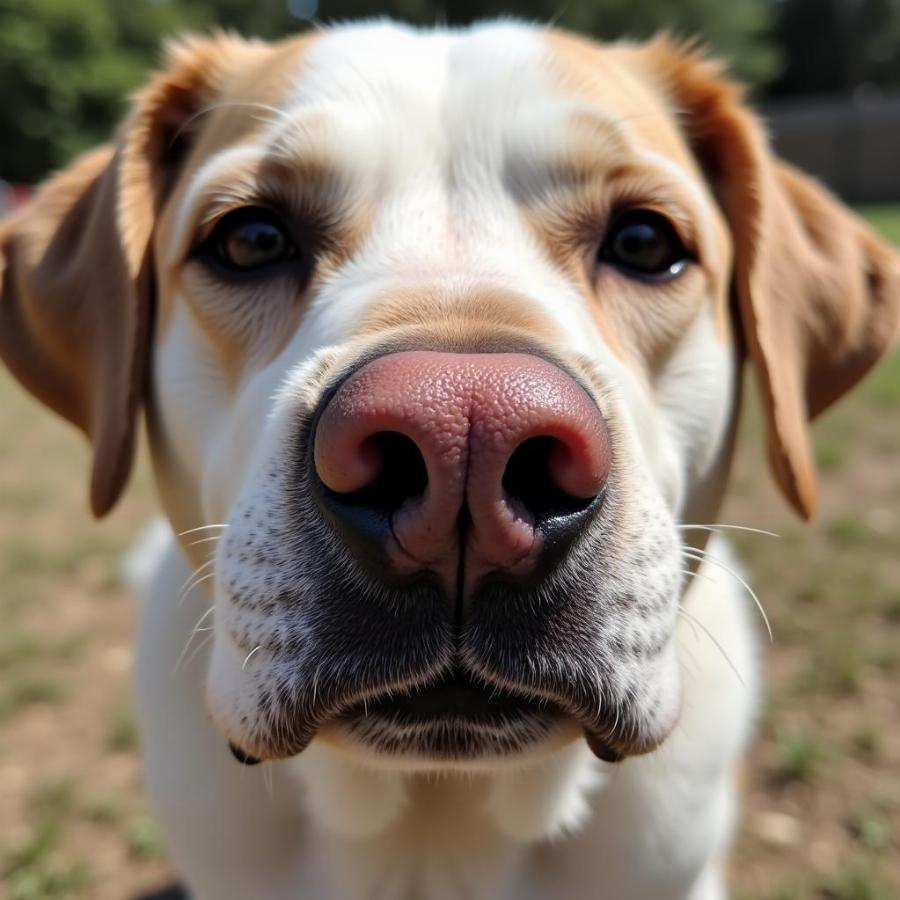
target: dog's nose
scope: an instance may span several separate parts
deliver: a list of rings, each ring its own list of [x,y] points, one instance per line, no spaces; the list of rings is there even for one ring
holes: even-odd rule
[[[610,444],[604,420],[589,393],[559,367],[537,356],[515,353],[464,354],[410,350],[386,355],[363,366],[346,380],[328,400],[317,422],[314,444],[314,467],[327,496],[329,517],[352,550],[366,554],[376,542],[401,574],[430,569],[455,586],[462,565],[466,585],[490,570],[528,576],[547,545],[560,546],[575,536],[585,511],[601,493],[610,469]]]

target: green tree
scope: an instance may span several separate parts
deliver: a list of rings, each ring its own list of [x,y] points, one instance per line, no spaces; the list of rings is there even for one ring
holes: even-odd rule
[[[123,112],[128,97],[158,53],[161,36],[193,24],[205,24],[209,19],[192,15],[163,0],[0,0],[0,135],[0,177],[15,181],[34,181],[67,161],[72,155],[109,137],[110,131]]]

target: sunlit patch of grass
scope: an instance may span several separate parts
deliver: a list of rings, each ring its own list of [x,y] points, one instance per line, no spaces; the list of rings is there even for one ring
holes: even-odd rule
[[[880,602],[878,606],[878,613],[889,621],[894,622],[900,622],[900,591],[889,590],[880,597]]]
[[[856,813],[851,816],[848,823],[848,829],[860,845],[866,850],[876,852],[886,849],[891,844],[891,836],[889,824],[884,818],[871,810],[865,810]]]
[[[35,826],[27,838],[7,854],[5,862],[5,872],[9,875],[26,869],[41,861],[56,848],[59,842],[60,833],[59,824],[48,821],[42,821]]]
[[[900,652],[895,643],[891,643],[876,649],[869,654],[869,660],[871,667],[887,675],[891,675],[897,671],[900,666]]]
[[[0,553],[0,574],[6,579],[23,579],[37,576],[60,577],[72,577],[88,566],[99,567],[106,581],[113,585],[118,581],[117,564],[123,549],[121,544],[96,535],[89,535],[65,542],[60,548],[40,547],[32,540],[12,538],[4,540]]]
[[[130,709],[123,709],[116,714],[113,720],[108,737],[108,743],[109,749],[115,752],[122,752],[135,753],[138,747],[138,737],[137,726],[133,714]]]
[[[89,884],[88,868],[83,862],[66,860],[60,852],[60,845],[63,825],[74,809],[76,801],[75,783],[69,779],[64,778],[47,781],[34,790],[29,800],[29,810],[35,822],[28,836],[17,846],[7,853],[3,868],[10,900],[44,900],[73,897],[83,893]]]
[[[888,883],[876,862],[868,858],[852,862],[839,872],[825,878],[822,883],[822,895],[829,900],[897,900],[893,887]]]
[[[845,441],[817,436],[815,440],[814,450],[817,467],[821,472],[838,472],[845,468],[849,459],[849,454]]]
[[[835,629],[823,635],[817,643],[811,665],[804,677],[806,689],[830,694],[856,695],[862,688],[871,663],[871,658],[865,647],[853,633],[839,629]]]
[[[38,704],[57,704],[65,698],[65,692],[59,681],[46,675],[25,672],[14,678],[10,675],[0,689],[0,723],[27,707]]]
[[[45,862],[14,874],[9,881],[9,900],[59,900],[84,894],[89,882],[88,868],[84,862],[79,861],[72,863]]]
[[[87,648],[90,641],[89,635],[85,634],[73,634],[65,637],[51,647],[48,648],[48,652],[58,659],[67,662],[72,662],[80,659]]]
[[[827,608],[833,614],[857,616],[862,609],[879,607],[882,599],[890,587],[885,585],[883,573],[876,566],[856,564],[845,554],[831,561],[821,559],[816,565],[810,566],[796,592],[796,598],[820,608]]]
[[[805,886],[800,883],[798,879],[793,878],[777,886],[774,891],[769,894],[768,900],[802,900],[809,896]]]
[[[164,853],[164,845],[161,833],[155,820],[148,815],[140,815],[131,820],[128,827],[127,836],[128,853],[134,859],[145,859],[157,857]]]
[[[41,819],[57,822],[71,813],[76,799],[76,792],[74,782],[66,777],[48,781],[38,786],[31,797],[30,806],[34,814]]]
[[[8,900],[48,900],[75,896],[85,891],[89,881],[88,870],[83,862],[63,862],[58,857],[60,830],[58,823],[42,818],[23,842],[8,853],[4,862],[3,872],[8,888]]]
[[[777,782],[810,782],[819,774],[828,758],[828,750],[819,735],[797,729],[779,729],[776,733],[775,756],[772,767],[772,774]]]
[[[861,401],[871,408],[882,412],[900,409],[900,352],[895,352],[883,360],[872,372],[868,379],[861,384],[859,391]]]
[[[737,892],[734,896],[734,900],[809,900],[811,895],[806,882],[795,876],[786,879],[772,889],[762,893]]]
[[[830,541],[837,547],[849,547],[870,546],[873,539],[873,532],[858,515],[848,513],[836,517],[827,523],[825,529]]]
[[[887,204],[883,205],[869,205],[858,206],[856,210],[882,237],[892,243],[900,245],[900,206]]]
[[[110,793],[103,793],[92,798],[83,808],[83,814],[88,820],[101,825],[113,825],[120,821],[124,815],[124,805],[121,798]]]
[[[871,725],[866,725],[859,728],[852,736],[850,741],[851,749],[854,755],[867,761],[875,761],[881,756],[884,746],[884,740],[881,730]]]
[[[0,549],[0,575],[6,581],[33,577],[48,570],[49,563],[47,555],[38,548],[33,541],[14,538],[5,538]]]
[[[6,483],[0,485],[0,509],[21,513],[30,512],[43,508],[47,505],[51,498],[47,490],[42,486],[32,483],[26,484]]]
[[[41,643],[31,633],[21,630],[9,630],[0,635],[0,672],[4,672],[24,665],[36,659],[40,656],[42,648]]]

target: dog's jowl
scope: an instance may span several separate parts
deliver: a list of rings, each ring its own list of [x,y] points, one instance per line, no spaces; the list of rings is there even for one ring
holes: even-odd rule
[[[733,778],[756,712],[755,626],[741,586],[699,560],[708,533],[685,525],[715,522],[730,467],[744,368],[758,380],[772,475],[801,516],[814,512],[816,484],[806,423],[863,377],[898,333],[899,258],[823,189],[773,158],[760,125],[716,64],[666,41],[600,46],[563,33],[507,23],[428,33],[381,23],[341,27],[272,45],[228,36],[186,38],[170,46],[165,65],[138,96],[116,139],[50,180],[26,209],[2,226],[0,352],[9,368],[42,401],[85,431],[94,449],[89,501],[102,516],[126,486],[139,420],[145,422],[167,533],[153,548],[139,641],[137,690],[148,787],[175,862],[193,896],[207,900],[365,898],[392,900],[711,900],[726,897],[723,869],[738,804]],[[214,629],[211,645],[182,665],[183,642],[202,614]],[[180,603],[179,590],[200,565],[208,576]]]

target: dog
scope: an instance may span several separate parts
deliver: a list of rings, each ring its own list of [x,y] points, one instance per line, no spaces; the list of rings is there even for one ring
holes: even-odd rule
[[[744,365],[756,373],[771,471],[789,503],[805,518],[815,511],[815,473],[806,424],[856,383],[896,339],[900,309],[899,257],[823,188],[773,157],[762,126],[716,62],[667,38],[602,46],[567,33],[507,22],[425,32],[381,21],[339,27],[271,44],[220,33],[175,41],[114,140],[52,177],[0,233],[3,263],[0,354],[34,396],[83,430],[93,447],[89,498],[94,515],[106,514],[126,485],[141,413],[167,524],[140,558],[151,574],[140,627],[136,685],[148,789],[177,867],[195,898],[326,898],[710,900],[726,897],[724,862],[737,811],[736,769],[751,736],[759,689],[753,601],[714,561],[737,567],[714,524],[732,460]],[[201,627],[213,638],[187,649]]]

